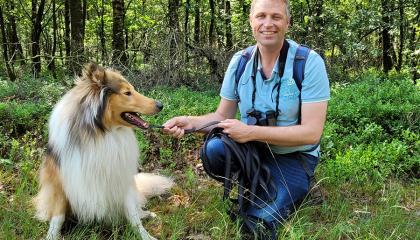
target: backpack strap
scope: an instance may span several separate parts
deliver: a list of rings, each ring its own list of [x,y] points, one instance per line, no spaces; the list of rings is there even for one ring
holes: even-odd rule
[[[243,50],[235,73],[235,95],[238,102],[240,101],[239,95],[237,91],[238,84],[241,77],[244,71],[247,64],[250,59],[255,48],[255,45],[252,45]]]
[[[302,106],[301,99],[301,95],[302,83],[304,79],[304,72],[307,59],[309,54],[311,50],[309,47],[303,45],[299,45],[296,51],[295,57],[293,65],[293,78],[297,87],[298,87],[299,91],[299,103],[298,124],[302,123],[301,122],[301,104]]]

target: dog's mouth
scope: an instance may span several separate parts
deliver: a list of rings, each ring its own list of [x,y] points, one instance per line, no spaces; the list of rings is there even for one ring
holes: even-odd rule
[[[129,124],[133,125],[137,127],[145,130],[149,128],[149,123],[143,120],[137,113],[133,112],[123,112],[121,115],[122,119],[129,123]]]

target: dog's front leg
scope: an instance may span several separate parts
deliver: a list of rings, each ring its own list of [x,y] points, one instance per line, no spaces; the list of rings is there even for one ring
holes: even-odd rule
[[[49,228],[46,238],[46,240],[57,240],[60,238],[60,234],[63,223],[64,223],[65,217],[64,215],[56,215],[58,216],[53,216],[50,221]]]
[[[138,210],[136,206],[136,208],[131,208],[130,206],[130,211],[128,208],[127,214],[127,218],[131,225],[137,229],[139,235],[141,236],[142,240],[156,240],[155,238],[151,236],[143,226],[141,220],[141,215]]]
[[[146,215],[140,207],[136,197],[133,194],[132,197],[129,196],[126,201],[126,216],[130,224],[137,229],[139,235],[141,236],[142,240],[156,240],[156,238],[152,237],[143,226],[141,221],[142,217]]]

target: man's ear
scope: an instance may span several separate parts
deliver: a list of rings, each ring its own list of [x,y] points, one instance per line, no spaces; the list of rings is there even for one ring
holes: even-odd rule
[[[106,75],[105,73],[105,69],[95,63],[89,63],[84,66],[84,67],[82,75],[82,80],[85,80],[90,81],[99,85],[103,85],[105,82]]]

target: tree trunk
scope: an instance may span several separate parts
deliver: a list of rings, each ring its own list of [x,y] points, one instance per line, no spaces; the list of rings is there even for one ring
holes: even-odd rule
[[[170,31],[170,40],[169,53],[170,57],[174,57],[176,54],[176,41],[178,37],[179,25],[179,19],[178,12],[179,4],[179,0],[169,0],[168,5],[168,23]]]
[[[325,23],[323,19],[323,0],[318,0],[313,4],[315,4],[314,9],[315,7],[315,17],[313,31],[316,35],[317,40],[316,42],[318,46],[317,47],[317,51],[323,59],[325,56],[325,45],[323,29],[324,30]]]
[[[151,49],[149,46],[146,46],[142,48],[143,58],[144,63],[149,63],[152,56]],[[141,11],[142,16],[144,16],[146,12],[145,13],[146,9],[145,4],[146,4],[146,0],[142,0],[142,4]],[[144,39],[146,35],[146,33],[144,30],[142,33],[142,38]]]
[[[396,69],[399,73],[402,67],[403,57],[403,52],[405,36],[404,25],[405,22],[404,17],[404,5],[403,0],[399,0],[399,44],[397,60]]]
[[[87,0],[83,0],[82,9],[82,30],[81,28],[82,34],[82,39],[85,39],[85,29],[87,17]]]
[[[382,10],[382,23],[383,25],[381,34],[382,42],[382,56],[383,70],[386,74],[387,73],[392,69],[393,65],[392,59],[391,56],[391,40],[389,30],[390,32],[390,18],[389,14],[390,14],[389,0],[381,0]]]
[[[112,54],[113,63],[117,65],[118,66],[126,66],[127,62],[127,57],[125,52],[124,23],[124,0],[113,0],[112,2],[113,14],[113,39],[112,43],[113,49],[113,56]]]
[[[226,43],[226,48],[229,52],[232,49],[233,45],[232,35],[231,16],[231,8],[230,1],[228,0],[226,0],[225,5],[225,15],[226,13],[225,21],[226,29],[225,27]]]
[[[247,0],[240,0],[241,10],[242,8],[241,17],[241,28],[240,35],[241,39],[245,39],[247,36],[247,30],[249,27],[248,21],[250,12],[250,8],[249,4]]]
[[[71,45],[70,43],[71,49],[71,69],[73,73],[79,73],[84,62],[83,54],[84,50],[83,39],[83,34],[84,30],[83,27],[83,13],[82,4],[81,0],[72,0],[70,6],[70,18],[71,40]]]
[[[53,30],[52,28],[53,34],[53,39],[51,53],[51,57],[50,61],[47,66],[47,67],[52,73],[54,78],[58,77],[56,75],[55,57],[57,41],[57,29],[58,29],[56,13],[56,1],[54,0],[52,0],[52,12]]]
[[[226,14],[224,14],[225,8],[225,0],[219,0],[215,6],[215,17],[216,15],[215,24],[215,28],[216,34],[215,39],[217,44],[217,48],[224,48],[225,46],[225,38],[226,32],[225,34],[226,26]],[[221,24],[216,24],[219,23]]]
[[[35,77],[38,77],[41,70],[40,44],[40,38],[42,30],[42,22],[44,14],[45,0],[40,0],[39,5],[39,7],[37,3],[39,2],[36,0],[32,0],[32,26],[33,26],[31,34],[32,48],[32,70]]]
[[[196,45],[199,44],[200,40],[200,0],[196,0],[194,7],[194,42]]]
[[[210,18],[209,35],[209,45],[212,46],[214,44],[214,40],[215,34],[214,35],[215,23],[215,4],[214,0],[209,0],[210,10]]]
[[[65,47],[66,57],[71,57],[71,52],[70,33],[70,0],[65,0],[64,15],[64,23],[65,27],[64,34],[64,39]]]
[[[102,61],[105,61],[106,56],[107,58],[106,45],[105,31],[105,27],[104,16],[105,12],[104,1],[106,0],[102,0],[101,2],[101,6],[100,17],[101,21],[99,34],[101,45],[101,57]]]
[[[125,49],[129,50],[129,31],[128,24],[125,24],[126,12],[128,11],[131,4],[133,0],[129,0],[128,4],[126,5],[123,17],[124,28],[125,38]],[[128,52],[127,54],[127,58],[129,58]]]
[[[414,17],[411,31],[410,46],[409,48],[412,56],[411,59],[410,65],[412,77],[414,85],[416,85],[417,81],[420,77],[420,75],[417,69],[418,67],[419,59],[415,57],[419,40],[418,38],[417,31],[418,33],[417,24],[414,23],[418,23],[420,19],[420,12],[417,12],[417,13],[416,17]]]
[[[0,29],[2,37],[3,53],[3,57],[5,64],[8,76],[11,81],[15,81],[16,78],[12,68],[9,63],[8,48],[6,35],[5,26],[3,15],[3,11],[0,5]]]
[[[11,58],[11,60],[16,61],[20,61],[20,64],[23,65],[25,64],[22,45],[21,44],[17,33],[17,29],[15,13],[14,1],[8,1],[8,21],[7,30],[8,40],[11,44],[9,50]]]
[[[188,61],[188,49],[189,35],[189,14],[191,6],[190,4],[190,0],[186,0],[185,7],[185,15],[184,28],[184,32],[185,36],[184,40],[186,48],[185,49],[185,60]]]

